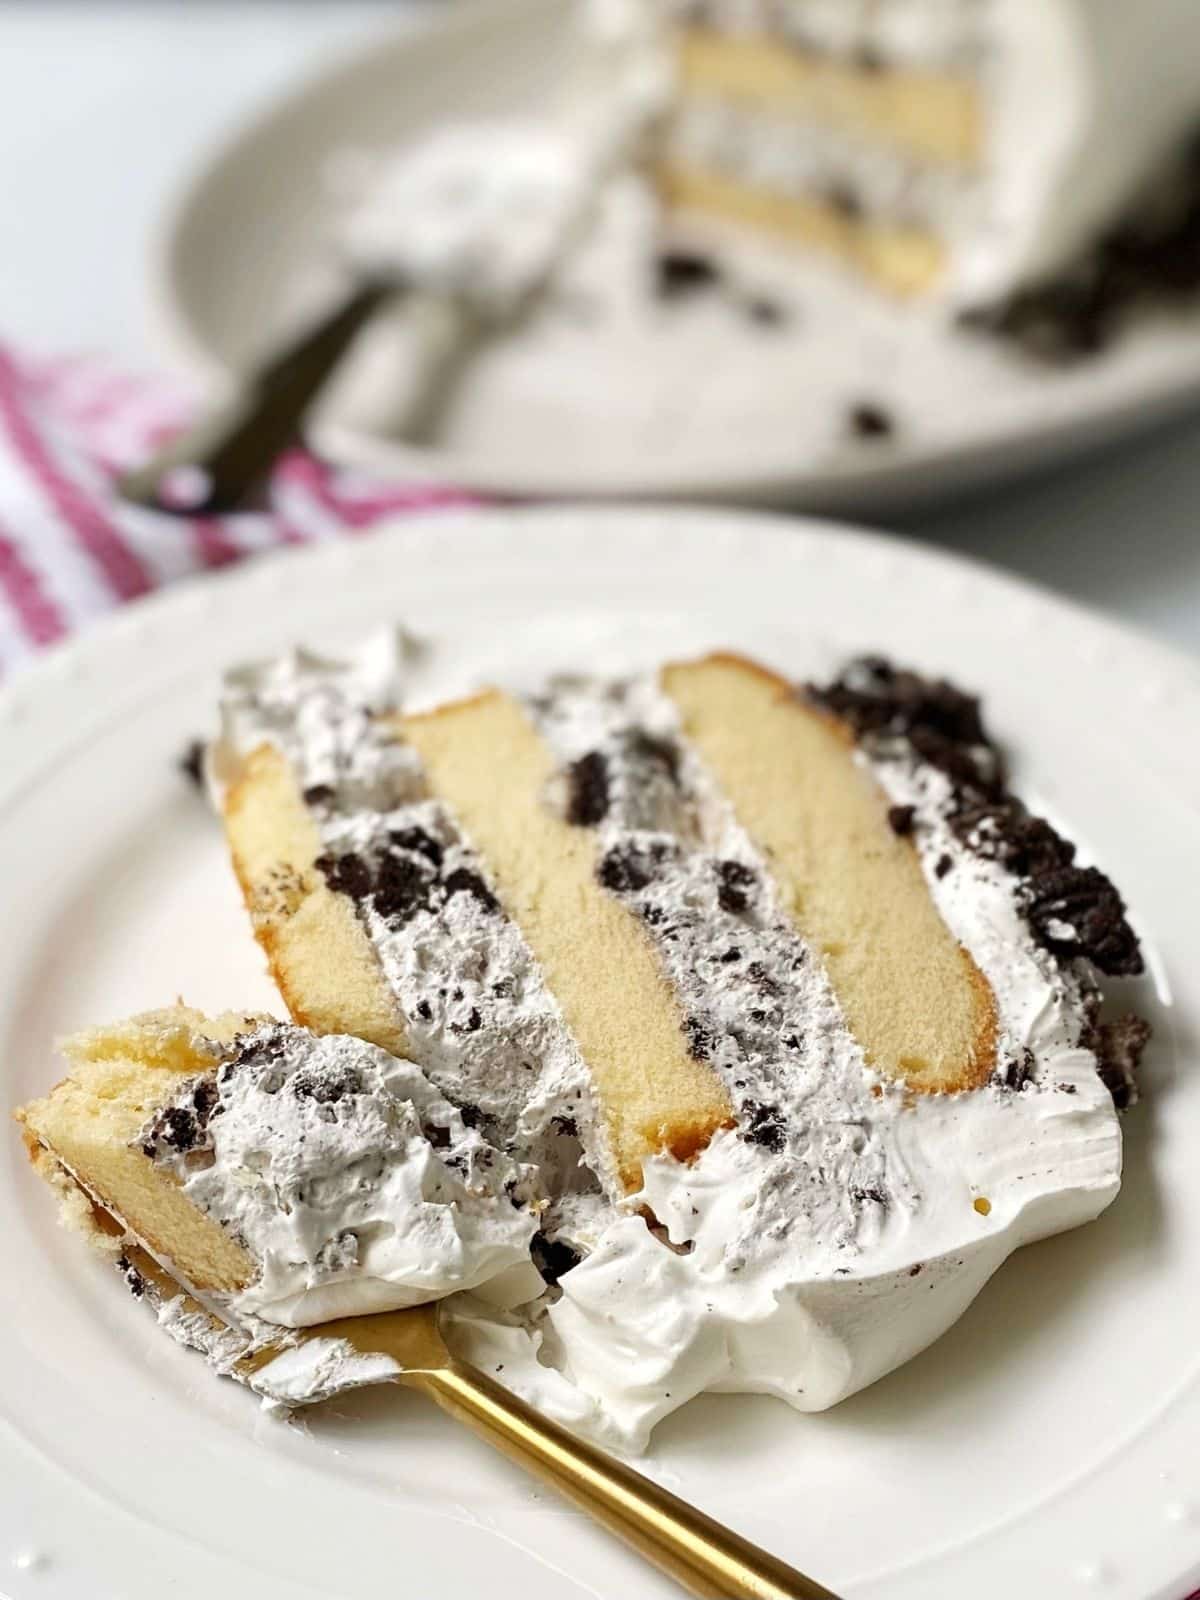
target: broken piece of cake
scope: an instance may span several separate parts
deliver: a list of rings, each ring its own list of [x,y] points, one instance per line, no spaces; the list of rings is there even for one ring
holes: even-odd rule
[[[231,1014],[212,1020],[179,1005],[77,1035],[62,1046],[71,1071],[48,1095],[17,1112],[32,1156],[46,1177],[68,1195],[69,1217],[112,1249],[109,1219],[167,1269],[183,1290],[234,1328],[253,1329],[257,1321],[300,1328],[342,1316],[400,1308],[507,1279],[507,1293],[528,1299],[541,1287],[528,1253],[538,1221],[533,1173],[487,1143],[413,1066],[358,1038],[316,1035],[272,1019]]]

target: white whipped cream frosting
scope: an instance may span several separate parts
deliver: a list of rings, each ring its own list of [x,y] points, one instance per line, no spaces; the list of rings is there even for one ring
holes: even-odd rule
[[[974,854],[946,824],[947,780],[900,748],[863,760],[896,804],[914,806],[914,841],[940,912],[993,986],[1000,1020],[999,1061],[1019,1063],[1018,1090],[998,1083],[961,1095],[913,1095],[867,1068],[818,960],[783,916],[766,867],[697,757],[681,742],[675,710],[649,675],[620,685],[580,679],[557,683],[525,703],[564,767],[595,750],[608,759],[611,807],[598,829],[600,851],[665,845],[652,882],[631,894],[688,1014],[694,1016],[739,1111],[738,1129],[720,1133],[690,1165],[662,1156],[647,1160],[640,1194],[614,1194],[576,1055],[517,930],[494,913],[466,934],[445,911],[476,917],[478,901],[458,894],[424,923],[390,931],[363,914],[385,972],[407,1011],[420,991],[405,989],[416,971],[463,970],[460,949],[483,934],[512,942],[529,996],[547,1019],[544,1110],[564,1087],[582,1108],[569,1140],[579,1193],[559,1196],[548,1227],[583,1258],[519,1311],[460,1295],[449,1301],[451,1335],[469,1356],[504,1371],[505,1382],[571,1426],[626,1448],[640,1448],[660,1418],[705,1389],[766,1391],[808,1410],[827,1407],[907,1360],[943,1332],[1018,1245],[1094,1218],[1117,1193],[1122,1158],[1118,1117],[1082,1038],[1095,990],[1087,964],[1056,961],[1035,943],[1019,911],[1016,879],[998,864]],[[380,782],[403,808],[417,806],[451,848],[478,864],[450,818],[430,816],[407,750],[364,734],[366,703],[381,704],[380,677],[301,656],[233,680],[213,767],[227,770],[265,738],[285,749],[303,788],[318,780],[338,790],[342,810],[313,809],[328,839],[350,831],[360,848],[379,832]],[[547,1118],[521,1124],[521,1082],[512,1078],[503,1007],[470,1035],[495,1051],[470,1062],[442,1020],[412,1047],[441,1094],[475,1103],[488,1070],[499,1074],[495,1117],[520,1154]],[[714,896],[714,862],[736,862],[749,875],[748,908],[725,910]],[[341,1311],[375,1308],[348,1280],[338,1304]],[[646,739],[677,752],[677,779],[668,778],[661,754],[646,756]],[[283,1386],[288,1404],[306,1399],[300,1365]],[[562,1189],[570,1164],[550,1158],[543,1180]],[[307,1399],[325,1396],[329,1363]]]
[[[260,1267],[256,1280],[221,1307],[236,1323],[253,1326],[254,1318],[292,1328],[352,1314],[398,1309],[483,1285],[499,1288],[510,1303],[530,1298],[542,1287],[528,1253],[537,1222],[531,1172],[487,1143],[413,1064],[347,1035],[318,1037],[301,1028],[267,1023],[242,1039],[232,1057],[211,1074],[187,1083],[176,1103],[157,1116],[142,1137],[158,1161],[178,1178],[187,1197],[242,1245]],[[187,1138],[173,1140],[170,1119],[181,1112],[189,1121]],[[206,1107],[198,1135],[190,1133],[201,1100]]]
[[[1200,120],[1200,78],[1192,68],[1200,38],[1200,19],[1190,0],[1160,0],[1150,9],[1115,0],[782,0],[680,0],[671,10],[704,18],[737,33],[781,32],[800,47],[844,59],[871,59],[882,66],[967,75],[983,95],[985,155],[978,171],[956,180],[796,119],[740,120],[737,133],[722,134],[717,110],[686,136],[690,150],[722,148],[724,161],[751,179],[775,176],[785,193],[827,168],[833,181],[851,177],[863,203],[886,214],[926,220],[950,240],[954,251],[950,290],[956,300],[999,296],[1064,264],[1129,203]]]
[[[590,0],[587,38],[565,70],[553,103],[530,115],[448,122],[410,141],[385,161],[344,219],[341,244],[357,270],[463,298],[487,314],[505,316],[543,286],[592,225],[599,198],[608,180],[641,155],[648,134],[669,105],[672,77],[670,58],[660,47],[656,6],[643,0]]]

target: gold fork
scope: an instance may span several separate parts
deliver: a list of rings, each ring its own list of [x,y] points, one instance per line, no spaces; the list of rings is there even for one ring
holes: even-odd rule
[[[388,1357],[395,1365],[394,1380],[424,1391],[453,1418],[569,1499],[694,1595],[713,1600],[838,1600],[830,1591],[622,1463],[554,1423],[483,1372],[452,1354],[440,1334],[437,1305],[429,1304],[409,1310],[347,1318],[280,1335],[280,1342],[257,1347],[234,1364],[233,1374],[253,1386],[273,1361],[309,1339],[346,1341],[359,1355]],[[161,1300],[180,1294],[179,1287],[153,1258],[138,1246],[126,1245],[123,1258]]]

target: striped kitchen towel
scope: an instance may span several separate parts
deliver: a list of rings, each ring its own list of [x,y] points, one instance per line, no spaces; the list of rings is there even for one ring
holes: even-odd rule
[[[114,474],[139,462],[186,423],[193,407],[188,393],[170,378],[132,374],[96,357],[32,361],[0,345],[0,674],[118,605],[197,572],[220,567],[276,549],[360,534],[395,513],[470,502],[467,495],[438,486],[388,483],[354,470],[334,468],[299,450],[280,462],[271,486],[268,510],[221,517],[177,518],[125,505],[112,492]]]

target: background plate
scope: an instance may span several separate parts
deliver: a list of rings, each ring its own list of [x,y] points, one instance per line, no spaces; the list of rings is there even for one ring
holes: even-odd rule
[[[421,473],[485,491],[530,495],[643,495],[724,499],[859,511],[930,499],[1093,447],[1182,407],[1200,392],[1200,316],[1147,318],[1105,355],[1060,372],[1026,365],[988,341],[897,319],[883,298],[794,255],[758,251],[743,264],[742,276],[792,309],[784,329],[763,330],[712,294],[667,307],[632,300],[625,274],[592,271],[534,331],[495,343],[471,364],[437,446],[415,449],[385,437],[403,359],[403,327],[384,317],[320,418],[316,442],[332,456],[400,474]],[[206,382],[225,382],[284,328],[325,302],[341,280],[335,240],[342,198],[329,176],[350,154],[387,150],[443,119],[497,117],[539,106],[560,80],[572,47],[574,9],[562,0],[460,0],[417,27],[412,21],[288,93],[208,160],[179,199],[156,252],[151,281],[156,324],[171,354]],[[851,406],[882,402],[898,421],[894,440],[854,442],[845,422]]]
[[[570,654],[585,665],[721,640],[802,675],[856,649],[875,646],[983,689],[995,728],[1019,744],[1019,780],[1069,823],[1124,888],[1154,958],[1145,1000],[1156,1026],[1143,1104],[1127,1118],[1127,1185],[1098,1224],[1020,1253],[931,1352],[828,1414],[802,1417],[765,1398],[724,1396],[697,1401],[660,1428],[649,1469],[686,1496],[857,1600],[1070,1595],[1097,1581],[1112,1600],[1177,1600],[1200,1575],[1200,1360],[1195,1337],[1200,1254],[1194,1154],[1200,1145],[1195,874],[1200,842],[1200,671],[1102,620],[961,562],[828,525],[694,511],[456,513],[411,521],[376,539],[275,559],[138,604],[9,685],[0,697],[0,871],[7,922],[0,950],[0,1099],[10,1105],[44,1089],[56,1074],[50,1040],[68,1028],[184,996],[204,1008],[274,1003],[212,820],[173,767],[186,738],[209,727],[220,668],[300,639],[332,647],[400,614],[427,639],[426,681],[455,689],[500,668]],[[587,1523],[514,1473],[417,1396],[380,1389],[285,1427],[161,1336],[108,1270],[60,1229],[13,1133],[0,1141],[0,1269],[8,1312],[0,1322],[0,1590],[15,1600],[195,1600],[210,1594],[365,1596],[666,1596],[675,1592]]]

